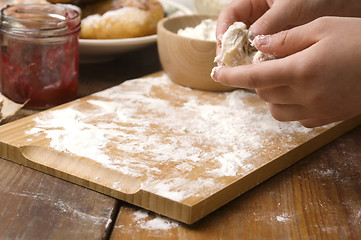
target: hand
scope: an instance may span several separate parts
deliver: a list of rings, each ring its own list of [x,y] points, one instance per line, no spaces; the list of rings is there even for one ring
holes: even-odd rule
[[[305,127],[314,127],[337,121],[348,119],[361,113],[361,45],[360,41],[361,33],[361,18],[324,17],[304,25],[272,35],[262,36],[256,36],[254,43],[256,48],[263,52],[275,55],[282,58],[259,63],[229,68],[224,67],[217,70],[214,75],[215,80],[227,85],[242,88],[255,89],[262,100],[266,101],[272,115],[280,121],[300,121]]]
[[[346,4],[343,0],[259,0],[234,0],[233,2],[223,9],[218,18],[217,32],[218,46],[221,46],[220,40],[222,35],[228,28],[232,24],[236,21],[244,22],[250,29],[254,36],[262,34],[272,34],[296,26],[304,24],[322,16],[350,16],[361,17],[361,0],[348,0]]]

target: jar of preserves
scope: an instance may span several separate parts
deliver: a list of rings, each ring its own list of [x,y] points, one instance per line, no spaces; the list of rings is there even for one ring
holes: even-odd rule
[[[76,7],[71,5],[55,4],[19,4],[17,5],[9,5],[1,10],[0,34],[1,46],[0,58],[1,62],[1,90],[2,94],[17,103],[26,103],[25,107],[37,109],[42,109],[52,107],[77,98],[79,62],[79,51],[78,42],[80,27],[80,10]]]
[[[231,2],[233,0],[194,0],[194,3],[196,11],[201,14],[209,14],[218,15],[224,6],[225,6]]]

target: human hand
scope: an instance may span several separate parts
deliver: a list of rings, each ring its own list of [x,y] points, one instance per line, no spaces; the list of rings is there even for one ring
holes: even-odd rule
[[[282,58],[255,64],[245,65],[229,68],[225,67],[219,68],[214,72],[214,79],[226,85],[242,88],[255,89],[260,98],[266,101],[272,115],[280,121],[298,121],[306,127],[314,127],[337,121],[348,119],[361,113],[361,44],[359,40],[361,36],[361,18],[324,17],[304,25],[272,35],[262,36],[257,36],[254,41],[255,47],[262,52],[272,54]]]
[[[356,16],[361,17],[361,0],[348,0],[346,4],[343,0],[320,0],[316,1],[312,0],[235,0],[223,9],[218,18],[217,31],[216,33],[219,47],[221,46],[220,40],[222,35],[234,22],[239,21],[244,22],[250,29],[254,36],[262,34],[272,34],[296,26],[304,24],[322,16]]]

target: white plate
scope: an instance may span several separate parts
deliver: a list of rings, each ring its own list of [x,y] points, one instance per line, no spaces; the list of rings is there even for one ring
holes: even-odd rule
[[[118,55],[126,52],[145,47],[157,41],[157,34],[148,36],[135,38],[117,39],[106,39],[102,40],[94,39],[79,39],[80,57],[80,63],[86,63],[108,61],[114,59]],[[187,7],[179,3],[168,0],[158,0],[163,6],[168,16],[193,14],[193,12]]]

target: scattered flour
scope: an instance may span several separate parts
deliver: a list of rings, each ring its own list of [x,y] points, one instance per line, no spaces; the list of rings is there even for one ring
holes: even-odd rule
[[[134,221],[137,222],[137,226],[142,229],[151,230],[168,230],[172,228],[178,227],[180,224],[177,222],[159,215],[155,215],[151,220],[147,211],[141,209],[133,213],[134,217]]]
[[[141,226],[143,229],[154,230],[167,230],[171,228],[177,227],[179,224],[157,217],[157,218],[150,220],[146,222]]]
[[[314,130],[305,128],[295,122],[290,123],[278,122],[268,113],[266,105],[260,102],[255,94],[242,90],[224,93],[203,93],[176,85],[170,81],[167,75],[163,74],[158,77],[130,80],[120,85],[95,94],[85,100],[78,100],[67,108],[43,112],[34,119],[33,126],[27,133],[29,146],[47,137],[50,147],[59,151],[91,159],[122,174],[142,179],[141,188],[172,200],[182,201],[190,197],[197,197],[201,199],[215,193],[236,179],[248,174],[266,163],[261,161],[263,155],[267,159],[285,152],[298,145],[293,139],[305,136],[312,138]],[[114,183],[115,188],[122,190],[121,183]],[[259,102],[257,106],[248,103],[253,101]],[[273,147],[278,142],[279,148]]]
[[[279,222],[288,222],[292,219],[291,218],[287,213],[283,213],[283,214],[276,216],[276,220]]]
[[[59,216],[63,214],[66,216],[66,214],[71,215],[72,221],[76,219],[80,222],[85,225],[90,225],[103,226],[105,222],[107,227],[112,221],[110,217],[92,215],[86,212],[80,205],[74,204],[70,201],[66,201],[59,199],[54,199],[54,197],[50,195],[45,193],[28,191],[24,191],[22,192],[8,192],[5,194],[10,194],[15,197],[18,197],[22,199],[27,198],[36,200],[37,202],[41,202],[40,206],[46,206],[49,212],[53,212],[52,216]],[[110,209],[105,210],[110,212]]]

